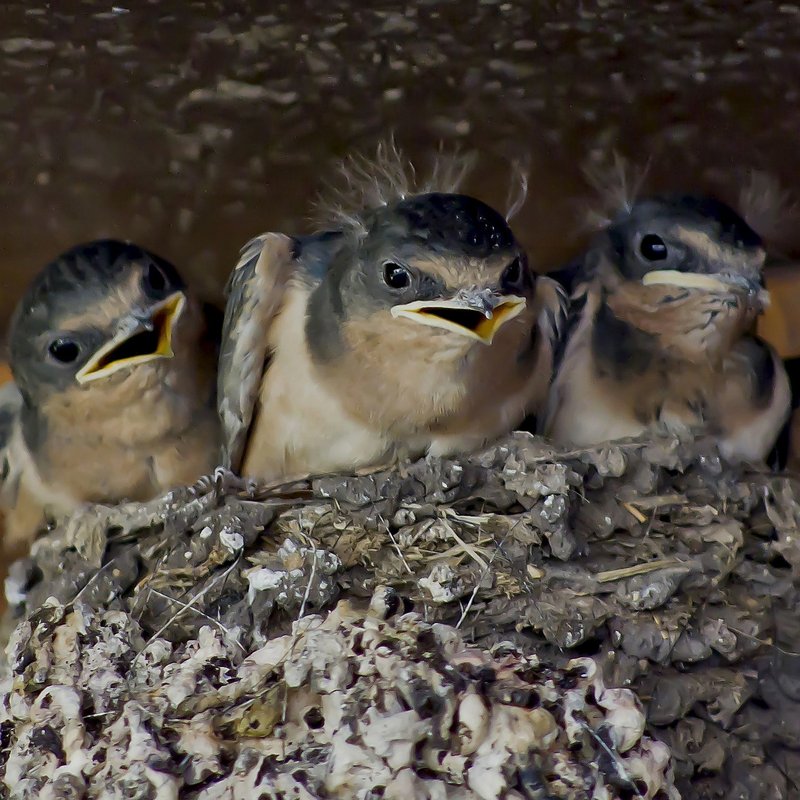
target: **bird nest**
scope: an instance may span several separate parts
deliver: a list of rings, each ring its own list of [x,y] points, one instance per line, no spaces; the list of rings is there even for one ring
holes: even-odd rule
[[[529,434],[517,433],[480,453],[458,460],[429,458],[369,475],[321,478],[272,489],[246,486],[223,473],[149,503],[87,509],[50,532],[12,571],[7,587],[13,618],[0,713],[3,776],[9,797],[308,798],[796,798],[800,779],[800,663],[798,485],[792,477],[725,465],[711,444],[652,439],[559,453]]]

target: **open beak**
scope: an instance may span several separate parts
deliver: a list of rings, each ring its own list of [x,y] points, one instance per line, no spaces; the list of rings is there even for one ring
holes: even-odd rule
[[[391,312],[393,317],[403,317],[424,325],[451,331],[486,344],[491,344],[497,331],[507,322],[520,314],[526,306],[526,299],[518,296],[496,294],[489,290],[462,290],[453,299],[445,300],[417,301],[392,307]]]
[[[185,306],[186,298],[182,292],[177,292],[147,310],[146,314],[127,317],[121,324],[118,333],[108,342],[99,348],[75,376],[79,384],[101,379],[119,370],[157,359],[173,357],[172,340],[174,327]]]

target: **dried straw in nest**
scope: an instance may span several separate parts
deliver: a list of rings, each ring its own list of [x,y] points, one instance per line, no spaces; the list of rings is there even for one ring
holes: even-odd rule
[[[6,785],[11,797],[223,797],[618,798],[795,797],[800,783],[800,707],[796,572],[800,566],[797,483],[790,477],[723,465],[710,444],[637,440],[573,452],[555,452],[535,437],[520,432],[474,456],[455,460],[430,458],[371,475],[326,477],[269,491],[244,486],[224,474],[143,505],[90,509],[55,528],[13,572],[8,591],[22,619],[11,634],[0,724]]]

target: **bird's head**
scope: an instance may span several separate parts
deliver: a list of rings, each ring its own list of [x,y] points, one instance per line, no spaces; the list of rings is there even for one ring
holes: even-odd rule
[[[308,332],[312,348],[321,356],[347,338],[367,339],[375,346],[395,350],[398,345],[406,349],[408,360],[420,355],[436,360],[436,352],[462,356],[475,348],[487,350],[530,307],[535,291],[535,277],[520,246],[503,216],[480,200],[462,194],[428,193],[408,197],[365,214],[360,229],[342,236],[326,279],[312,297]]]
[[[177,334],[191,316],[184,282],[170,263],[136,245],[113,240],[100,240],[74,247],[50,263],[34,280],[20,301],[12,317],[9,339],[11,368],[17,383],[25,396],[34,402],[43,400],[53,393],[70,389],[83,392],[123,382],[138,370],[155,371],[175,354],[174,347]]]
[[[617,215],[600,234],[584,260],[584,276],[599,285],[609,306],[617,317],[645,332],[657,336],[662,343],[693,358],[721,353],[744,331],[750,328],[770,300],[761,275],[767,253],[760,237],[731,207],[713,198],[689,195],[663,195],[638,200]]]
[[[600,253],[616,279],[640,283],[645,286],[666,285],[694,290],[759,292],[763,289],[762,270],[766,255],[760,236],[729,206],[713,198],[689,195],[666,195],[642,199],[618,215],[599,236],[595,250]]]

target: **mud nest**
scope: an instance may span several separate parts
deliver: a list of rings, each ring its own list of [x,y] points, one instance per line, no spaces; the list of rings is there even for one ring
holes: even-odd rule
[[[148,504],[90,508],[49,532],[13,570],[6,586],[11,608],[0,720],[3,780],[10,797],[319,798],[797,798],[800,774],[799,484],[790,476],[725,465],[709,442],[629,441],[601,448],[557,452],[529,434],[518,433],[479,454],[457,460],[430,458],[366,476],[324,478],[277,488],[248,487],[221,473]]]

